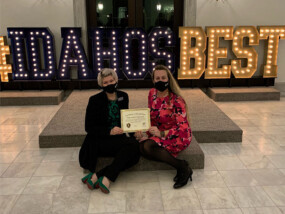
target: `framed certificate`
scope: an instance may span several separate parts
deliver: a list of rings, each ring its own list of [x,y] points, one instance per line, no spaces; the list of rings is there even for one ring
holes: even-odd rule
[[[125,133],[131,132],[142,131],[147,131],[150,127],[150,109],[148,108],[139,108],[135,109],[124,109],[120,111],[121,115],[121,127]]]

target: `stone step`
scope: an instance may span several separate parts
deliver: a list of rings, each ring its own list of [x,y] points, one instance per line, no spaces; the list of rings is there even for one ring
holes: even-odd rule
[[[64,91],[52,90],[48,91],[4,91],[0,92],[0,106],[15,106],[34,105],[58,105],[60,104],[62,100],[64,95]]]
[[[212,98],[215,101],[219,102],[238,101],[257,101],[276,100],[280,100],[280,95],[281,97],[280,91],[272,87],[245,87],[227,88],[221,87],[223,88],[209,88],[207,89],[207,93],[211,99]]]

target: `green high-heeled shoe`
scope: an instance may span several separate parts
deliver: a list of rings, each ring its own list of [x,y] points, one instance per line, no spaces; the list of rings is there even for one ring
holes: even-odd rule
[[[99,180],[98,178],[97,180],[94,184],[93,181],[91,179],[94,173],[90,173],[91,175],[92,176],[89,175],[85,183],[86,185],[87,183],[87,187],[91,190],[100,188],[99,187],[98,184],[99,183],[98,179]],[[85,177],[87,177],[86,175]]]
[[[103,177],[103,176],[99,178],[98,181],[98,186],[102,192],[106,194],[110,193],[110,190],[102,183]]]
[[[93,174],[94,173],[90,173],[88,174],[81,179],[84,184],[86,184],[87,180],[90,179],[91,179],[91,178]]]

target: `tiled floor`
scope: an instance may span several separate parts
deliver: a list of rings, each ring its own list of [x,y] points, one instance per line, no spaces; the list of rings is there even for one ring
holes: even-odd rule
[[[172,179],[176,172],[172,171],[138,172],[124,172],[111,187],[111,194],[105,195],[98,190],[90,191],[81,183],[80,178],[84,175],[78,163],[78,154],[79,148],[55,149],[38,149],[38,135],[56,112],[61,106],[25,107],[0,107],[0,213],[66,213],[70,214],[93,213],[137,213],[174,214],[178,213],[213,214],[278,214],[285,213],[285,97],[280,101],[254,102],[218,103],[216,104],[244,130],[243,143],[200,144],[206,156],[205,170],[194,170],[193,182],[179,190],[174,190]]]

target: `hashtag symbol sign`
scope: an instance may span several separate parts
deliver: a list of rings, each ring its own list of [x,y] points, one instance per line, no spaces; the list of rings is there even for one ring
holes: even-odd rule
[[[0,36],[0,69],[1,81],[4,82],[8,82],[8,73],[12,73],[12,66],[6,62],[6,55],[8,55],[10,54],[10,50],[9,46],[5,46],[4,43],[4,37],[2,36]]]

